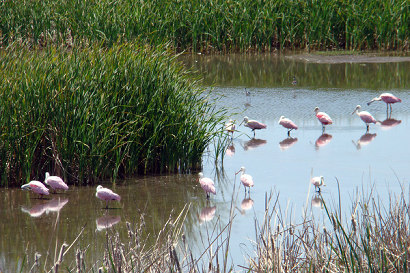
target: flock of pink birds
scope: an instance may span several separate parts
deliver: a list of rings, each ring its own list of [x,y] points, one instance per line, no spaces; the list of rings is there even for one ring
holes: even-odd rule
[[[49,189],[44,185],[45,184],[49,186],[55,192],[58,190],[69,190],[67,185],[59,176],[50,176],[47,171],[44,183],[37,181],[31,181],[27,184],[21,186],[22,189],[31,191],[42,196],[49,195]],[[96,197],[106,202],[106,208],[108,208],[108,201],[120,201],[121,197],[108,188],[105,188],[100,185],[96,189]],[[216,195],[216,189],[212,179],[205,177],[201,171],[199,174],[199,183],[201,187],[205,192],[208,200],[210,197],[210,193]],[[387,105],[387,111],[391,110],[391,105],[402,100],[389,93],[384,93],[367,103],[369,105],[375,101],[384,101]],[[366,125],[367,130],[369,130],[369,124],[378,122],[368,111],[361,111],[361,106],[358,104],[352,114],[356,113]],[[240,180],[245,189],[245,196],[246,194],[246,188],[248,188],[248,192],[250,195],[250,188],[254,186],[254,182],[252,176],[245,173],[245,167],[241,167],[235,174],[241,173]],[[251,129],[255,137],[255,130],[267,129],[267,125],[255,120],[251,120],[245,116],[242,123],[245,123],[245,126]],[[322,131],[325,132],[325,126],[333,123],[333,122],[329,115],[324,112],[320,112],[318,106],[314,110],[317,118],[322,125]],[[298,126],[291,120],[282,116],[281,116],[278,123],[288,130],[288,135],[289,137],[292,130],[297,130]],[[316,191],[320,192],[320,186],[325,186],[323,176],[320,176],[311,178],[311,183],[316,187]],[[228,133],[233,135],[236,128],[234,121],[230,120],[225,126],[225,129]]]
[[[58,176],[50,176],[48,172],[46,172],[44,184],[42,182],[34,180],[28,183],[21,186],[22,190],[29,190],[41,196],[41,198],[46,195],[50,195],[49,190],[46,186],[47,184],[55,193],[58,190],[62,190],[66,191],[69,187],[63,180],[63,179]],[[108,201],[120,201],[121,197],[108,188],[105,188],[100,185],[96,188],[96,197],[106,202],[106,208],[108,208]]]
[[[387,105],[387,111],[391,113],[391,104],[401,102],[401,99],[389,93],[383,93],[379,96],[374,98],[366,104],[369,105],[376,101],[384,101]],[[216,194],[216,191],[214,183],[212,179],[204,177],[203,173],[199,173],[199,182],[209,200],[210,194]],[[352,114],[357,114],[366,125],[367,132],[369,129],[369,124],[378,122],[368,111],[361,111],[361,106],[358,104]],[[255,136],[255,130],[267,129],[267,125],[256,120],[251,120],[246,115],[240,125],[243,123],[247,127],[251,129]],[[314,109],[317,118],[322,125],[322,131],[324,134],[325,126],[330,125],[334,122],[328,114],[319,110],[319,106]],[[241,172],[240,180],[245,189],[245,196],[246,194],[246,187],[250,193],[250,187],[254,186],[253,177],[245,173],[245,167],[242,167],[235,175]],[[281,116],[278,123],[285,128],[288,129],[288,135],[289,137],[292,130],[297,130],[298,126],[291,120],[283,116]],[[320,187],[325,185],[323,176],[317,176],[311,178],[310,182],[315,186],[316,191],[320,193]],[[225,129],[232,137],[236,129],[236,126],[233,120],[231,120],[225,124]],[[246,91],[246,96],[250,95],[249,91]]]

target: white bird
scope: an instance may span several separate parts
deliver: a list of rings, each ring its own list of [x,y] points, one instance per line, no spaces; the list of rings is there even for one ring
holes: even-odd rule
[[[239,171],[235,173],[235,175],[239,173],[239,172],[243,172],[242,173],[240,177],[241,181],[244,186],[245,190],[245,195],[246,193],[246,187],[248,187],[248,191],[250,194],[250,187],[252,187],[254,186],[254,182],[252,176],[248,174],[245,173],[245,169],[246,170],[244,166],[242,166]]]
[[[48,185],[55,191],[59,189],[64,190],[68,190],[69,187],[67,185],[60,177],[56,176],[50,176],[50,175],[47,171],[45,175],[45,179],[44,183]]]
[[[311,183],[314,185],[317,192],[320,192],[320,187],[322,186],[326,186],[324,182],[324,177],[322,176],[318,176],[316,177],[312,177],[311,179]]]

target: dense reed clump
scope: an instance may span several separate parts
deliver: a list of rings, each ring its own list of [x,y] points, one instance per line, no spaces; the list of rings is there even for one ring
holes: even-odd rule
[[[322,224],[312,217],[305,215],[300,223],[292,224],[288,214],[284,215],[280,206],[274,196],[270,197],[262,225],[257,226],[256,257],[251,257],[249,266],[253,271],[261,272],[408,272],[410,268],[410,218],[409,203],[403,190],[400,196],[392,197],[386,206],[379,200],[373,196],[362,196],[352,203],[352,210],[347,219],[343,220],[340,207],[332,209],[324,202],[321,196],[316,196],[314,201],[321,204],[328,221]]]
[[[0,52],[0,172],[2,185],[17,185],[31,178],[42,180],[45,171],[62,175],[72,183],[89,183],[96,179],[121,177],[139,173],[184,171],[199,167],[203,151],[222,125],[222,111],[216,110],[204,91],[175,58],[161,48],[152,49],[132,44],[116,45],[108,49],[95,45],[70,51],[62,48],[48,47],[38,51],[15,47]]]
[[[277,48],[340,49],[361,49],[408,50],[410,25],[409,21],[409,4],[407,0],[387,1],[340,1],[336,0],[302,1],[277,0],[257,1],[250,0],[230,1],[212,0],[208,1],[172,0],[130,1],[122,0],[110,1],[106,0],[96,1],[26,1],[0,1],[0,44],[7,45],[15,41],[42,46],[49,43],[76,45],[99,41],[111,45],[119,41],[129,41],[137,38],[148,44],[160,44],[168,41],[176,50],[240,52],[253,51],[269,51]]]

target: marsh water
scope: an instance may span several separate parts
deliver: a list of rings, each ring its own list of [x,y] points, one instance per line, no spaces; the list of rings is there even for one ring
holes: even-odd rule
[[[148,234],[154,234],[160,230],[172,211],[178,212],[188,203],[190,207],[184,226],[185,238],[193,252],[199,256],[206,248],[215,226],[222,226],[228,222],[232,203],[235,212],[231,233],[229,259],[236,270],[241,271],[239,265],[246,265],[246,258],[254,255],[255,223],[263,220],[266,196],[272,192],[279,195],[281,206],[297,221],[301,216],[303,209],[307,205],[324,222],[324,212],[320,207],[312,206],[312,200],[315,196],[314,189],[309,182],[311,176],[324,175],[326,186],[321,189],[324,200],[334,203],[340,191],[342,207],[348,215],[351,202],[357,192],[373,192],[383,202],[388,202],[389,198],[409,189],[410,169],[410,57],[350,56],[327,57],[304,55],[279,55],[181,56],[181,60],[204,78],[203,85],[209,90],[211,98],[217,98],[217,107],[227,107],[232,118],[239,124],[245,116],[267,124],[267,129],[257,131],[255,137],[248,127],[239,126],[223,159],[215,163],[212,145],[203,158],[203,174],[215,181],[217,192],[208,202],[197,182],[197,173],[173,175],[140,177],[117,182],[114,190],[122,196],[121,202],[110,204],[111,210],[102,209],[105,205],[95,197],[95,187],[72,187],[65,193],[50,195],[46,200],[36,199],[31,193],[16,189],[0,189],[0,272],[15,272],[25,263],[25,272],[32,265],[35,253],[41,253],[40,263],[43,268],[50,269],[63,242],[72,243],[84,226],[84,232],[64,259],[64,268],[75,266],[75,248],[86,249],[86,262],[89,267],[103,257],[107,234],[116,230],[125,241],[127,237],[126,221],[135,225],[144,214]],[[368,106],[367,102],[384,92],[391,92],[402,99],[402,103],[394,104],[391,115],[386,112],[386,103],[376,102]],[[242,165],[253,178],[256,184],[246,198],[235,173]],[[352,113],[358,103],[381,123],[371,124],[368,133],[361,119]],[[334,122],[324,132],[313,111],[316,106],[330,115]],[[300,127],[288,137],[287,130],[278,124],[278,118],[283,115],[291,119]],[[245,89],[251,94],[246,96]]]

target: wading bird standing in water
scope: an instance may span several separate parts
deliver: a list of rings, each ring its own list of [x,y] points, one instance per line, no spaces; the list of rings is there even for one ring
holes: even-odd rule
[[[376,124],[378,122],[369,112],[365,111],[360,111],[361,107],[360,105],[357,105],[355,109],[352,114],[357,113],[357,114],[366,125],[367,130],[365,131],[368,132],[369,130],[369,124],[372,123]]]
[[[288,129],[288,136],[290,136],[290,131],[293,130],[297,130],[298,128],[298,127],[294,122],[289,119],[284,117],[285,116],[281,116],[278,123],[287,129]]]
[[[228,121],[225,125],[225,130],[229,133],[227,134],[231,134],[231,138],[233,138],[233,134],[236,128],[236,126],[233,120],[231,119],[230,118],[229,123]]]
[[[316,114],[316,116],[321,123],[322,125],[322,132],[326,131],[325,130],[325,125],[329,125],[333,123],[333,122],[329,115],[324,112],[319,112],[319,107],[316,107],[314,110],[314,111]]]
[[[242,173],[240,177],[240,179],[243,185],[244,185],[245,191],[245,196],[246,194],[246,187],[248,187],[248,192],[250,195],[250,187],[253,187],[254,185],[253,179],[251,175],[247,174],[245,174],[245,168],[246,167],[242,166],[239,171],[234,174],[236,175],[240,172]]]
[[[55,192],[60,189],[63,190],[68,190],[69,187],[67,185],[60,177],[56,176],[50,176],[50,175],[47,171],[45,175],[45,179],[44,183],[50,186]]]
[[[24,190],[30,190],[35,193],[38,194],[43,198],[43,195],[49,195],[49,191],[47,187],[42,183],[39,181],[31,181],[27,184],[25,184],[20,187]]]
[[[197,175],[199,175],[199,182],[201,186],[201,187],[205,192],[207,196],[207,199],[211,198],[210,197],[210,193],[216,195],[216,190],[214,184],[214,183],[210,178],[204,177],[203,173],[201,172]]]
[[[246,123],[243,125],[249,128],[253,131],[255,138],[255,130],[267,129],[267,125],[255,120],[248,120],[250,119],[246,116],[245,116],[241,124],[244,123]]]
[[[390,105],[399,102],[403,101],[402,100],[390,93],[383,93],[378,97],[373,98],[370,102],[366,103],[369,105],[375,101],[382,101],[386,103],[387,107],[386,111],[389,112],[389,105],[390,107],[390,113],[392,110],[392,106]]]
[[[322,176],[318,176],[316,177],[312,177],[311,179],[311,183],[315,186],[315,190],[320,193],[320,187],[322,186],[326,186],[324,182],[324,177]]]
[[[106,209],[108,209],[108,201],[120,201],[121,199],[121,197],[117,194],[115,193],[111,190],[107,188],[105,188],[100,185],[98,185],[96,191],[96,197],[106,202]]]

